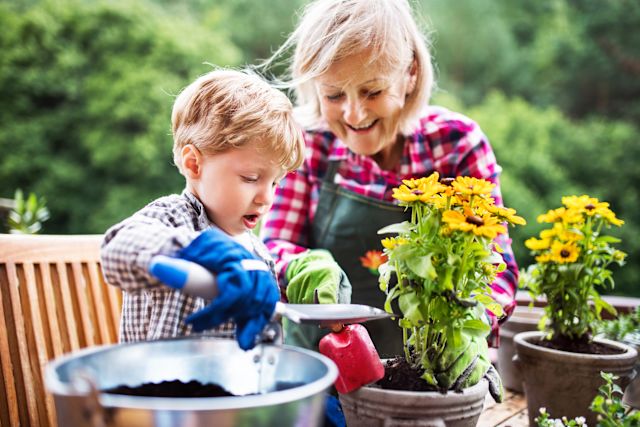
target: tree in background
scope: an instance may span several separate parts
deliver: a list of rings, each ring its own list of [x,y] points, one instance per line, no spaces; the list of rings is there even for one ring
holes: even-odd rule
[[[161,194],[180,191],[185,183],[171,163],[170,109],[175,96],[183,86],[210,69],[206,62],[221,66],[251,64],[270,55],[292,29],[304,0],[273,0],[265,3],[248,0],[141,0],[130,5],[124,0],[0,0],[0,165],[0,197],[12,197],[16,188],[24,188],[46,197],[51,213],[47,233],[99,233]],[[640,3],[635,0],[552,0],[540,2],[514,2],[510,0],[414,0],[431,34],[439,84],[435,102],[461,111],[478,121],[493,145],[503,171],[502,180],[505,202],[528,220],[528,225],[513,231],[513,247],[522,267],[532,262],[523,240],[539,231],[536,214],[555,206],[562,195],[585,193],[608,201],[626,224],[621,230],[622,249],[629,254],[628,265],[616,272],[616,293],[640,295],[640,242],[635,238],[640,230],[640,175],[634,161],[639,158],[640,86],[637,69],[640,48]]]
[[[72,0],[48,1],[38,2],[0,3],[0,100],[0,179],[2,196],[12,195],[15,188],[27,188],[46,197],[51,216],[47,229],[51,232],[104,232],[109,225],[129,215],[160,194],[180,191],[185,183],[172,164],[170,125],[170,113],[175,94],[196,77],[211,69],[204,61],[220,65],[236,65],[241,54],[226,37],[184,16],[169,15],[155,5],[140,2],[112,1],[85,2]]]

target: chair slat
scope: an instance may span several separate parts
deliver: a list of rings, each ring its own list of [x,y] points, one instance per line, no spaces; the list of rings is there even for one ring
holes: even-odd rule
[[[53,281],[57,281],[60,291],[64,317],[65,335],[68,340],[68,347],[64,347],[66,352],[76,351],[82,348],[79,337],[80,328],[76,320],[77,318],[76,311],[76,301],[72,294],[72,287],[67,276],[67,268],[65,263],[61,262],[55,263],[56,269],[56,274]]]
[[[15,380],[13,372],[12,355],[14,353],[15,347],[10,340],[9,335],[13,333],[13,322],[9,318],[10,314],[9,285],[7,275],[7,271],[5,267],[0,266],[0,329],[7,333],[0,333],[0,360],[2,380],[4,393],[0,395],[0,425],[16,426],[20,424],[20,418]]]
[[[90,310],[90,301],[86,284],[85,279],[82,273],[82,267],[80,263],[76,262],[72,262],[70,265],[71,274],[69,274],[71,283],[75,288],[75,293],[77,297],[78,308],[80,315],[80,322],[83,324],[85,345],[88,346],[92,346],[97,345],[94,323]]]
[[[40,425],[38,414],[38,397],[34,388],[34,376],[31,367],[31,358],[27,335],[28,330],[24,324],[29,320],[23,311],[23,306],[21,296],[21,289],[20,282],[16,265],[8,263],[7,268],[9,287],[9,295],[11,302],[13,317],[12,321],[16,332],[16,348],[12,355],[12,359],[15,365],[15,370],[17,370],[16,380],[16,385],[18,388],[18,395],[27,410],[27,417],[21,418],[25,424],[32,425]]]
[[[0,234],[0,330],[7,332],[0,335],[0,425],[53,427],[58,426],[53,396],[45,389],[44,373],[47,363],[52,359],[88,346],[117,342],[122,297],[119,289],[106,285],[99,266],[101,235],[75,236],[37,236]]]
[[[55,291],[52,280],[52,276],[53,272],[48,262],[40,265],[42,280],[42,292],[44,297],[44,301],[46,309],[45,313],[47,320],[47,335],[50,340],[50,352],[47,356],[50,358],[60,357],[63,353],[63,345],[60,325],[58,319],[58,303],[59,299]]]

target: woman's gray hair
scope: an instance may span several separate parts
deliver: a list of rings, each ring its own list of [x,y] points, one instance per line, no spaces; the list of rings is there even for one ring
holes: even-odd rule
[[[316,0],[305,8],[297,26],[285,42],[260,68],[265,69],[276,63],[290,49],[295,48],[289,66],[289,78],[279,82],[280,87],[294,89],[296,109],[296,119],[306,128],[314,128],[321,123],[320,104],[313,80],[327,71],[333,63],[365,51],[370,52],[369,62],[384,70],[397,70],[401,67],[411,68],[414,60],[417,67],[415,88],[408,96],[400,118],[400,131],[406,134],[413,131],[421,112],[429,102],[434,81],[433,68],[426,38],[419,29],[407,0]]]

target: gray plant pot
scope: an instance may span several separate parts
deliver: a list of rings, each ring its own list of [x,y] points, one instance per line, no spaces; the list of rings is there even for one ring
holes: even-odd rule
[[[580,416],[585,417],[587,425],[596,425],[596,415],[588,409],[600,386],[604,383],[600,375],[601,371],[612,373],[620,377],[618,383],[623,390],[628,385],[633,374],[637,353],[632,347],[619,342],[603,339],[594,339],[599,343],[622,350],[622,354],[608,355],[582,354],[549,349],[533,344],[543,337],[543,332],[523,332],[515,335],[516,355],[514,361],[516,368],[520,370],[524,383],[530,426],[536,425],[534,420],[539,414],[539,408],[544,407],[552,418],[568,417],[573,418]]]
[[[340,401],[349,427],[404,427],[419,426],[442,427],[475,427],[483,408],[485,397],[488,391],[488,382],[483,379],[477,384],[464,390],[460,393],[450,391],[445,394],[437,392],[416,392],[389,390],[367,386],[350,393],[340,395]]]
[[[536,331],[538,323],[544,311],[541,307],[517,306],[510,318],[500,327],[500,345],[497,352],[498,356],[497,368],[505,388],[522,393],[523,391],[522,379],[520,373],[515,367],[512,360],[515,354],[515,348],[514,339],[515,335],[521,332],[532,331]]]

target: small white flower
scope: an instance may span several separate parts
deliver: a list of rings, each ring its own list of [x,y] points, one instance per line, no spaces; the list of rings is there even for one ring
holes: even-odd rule
[[[545,414],[546,412],[546,407],[540,407],[539,410],[540,414]]]
[[[582,426],[587,427],[586,421],[585,417],[576,417],[575,420],[579,426]]]
[[[554,427],[565,427],[565,425],[561,419],[554,419]]]

